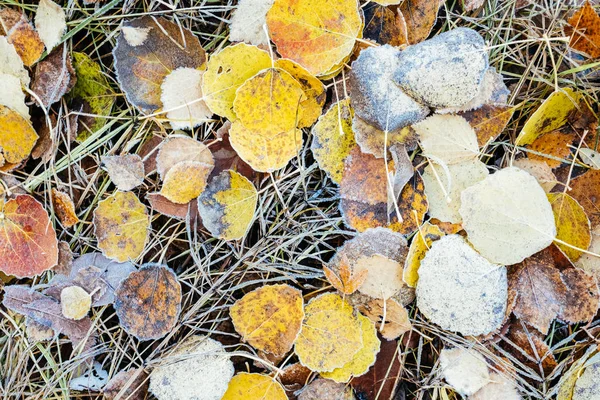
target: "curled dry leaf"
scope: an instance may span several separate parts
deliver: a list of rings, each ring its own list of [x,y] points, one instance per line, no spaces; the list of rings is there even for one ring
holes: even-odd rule
[[[190,31],[164,18],[148,16],[124,22],[121,34],[113,51],[117,78],[130,103],[144,113],[151,113],[162,107],[161,96],[161,85],[165,77],[179,67],[194,68],[202,68],[206,60],[206,55],[197,37]]]
[[[146,264],[138,270],[131,273],[127,278],[122,281],[116,290],[114,307],[122,328],[127,332],[141,340],[149,340],[161,338],[174,328],[177,322],[181,308],[182,293],[180,284],[174,272],[167,266],[156,264]]]
[[[93,214],[94,233],[98,240],[98,246],[106,256],[120,262],[136,259],[142,252],[147,240],[150,221],[147,210],[134,193],[118,191],[107,198],[99,202]]]
[[[447,235],[434,242],[421,263],[419,270],[419,281],[417,287],[417,304],[421,312],[433,322],[445,329],[467,335],[479,335],[493,332],[502,325],[507,304],[507,273],[505,267],[491,263],[477,252],[459,235]]]
[[[110,178],[118,189],[124,191],[132,190],[142,184],[145,177],[145,172],[143,162],[140,156],[136,154],[128,154],[120,156],[103,156],[101,160],[103,169],[105,169],[108,173]]]
[[[11,164],[18,164],[25,160],[30,154],[38,138],[38,136],[29,121],[22,116],[16,111],[7,107],[0,105],[0,147],[1,151],[0,156],[3,161],[4,167],[7,167],[6,163]]]
[[[398,338],[403,334],[411,330],[412,327],[407,310],[398,302],[392,298],[385,300],[375,299],[370,301],[363,305],[359,306],[360,311],[364,313],[368,318],[376,324],[377,329],[385,340],[393,340]]]
[[[452,349],[444,348],[440,354],[439,361],[443,376],[447,383],[451,385],[456,391],[464,396],[471,396],[489,382],[489,374],[487,362],[483,356],[475,350],[457,347]]]
[[[299,333],[304,316],[302,292],[288,285],[265,285],[247,294],[230,307],[230,314],[236,331],[241,335],[243,340],[257,349],[279,357],[284,356],[292,347]]]
[[[490,175],[482,181],[464,190],[461,195],[460,213],[463,220],[463,226],[468,235],[468,239],[479,252],[490,261],[504,265],[515,264],[550,245],[556,236],[556,228],[552,208],[543,190],[532,175],[515,167],[508,167]]]
[[[147,394],[149,384],[148,375],[143,368],[134,368],[126,370],[122,370],[110,379],[102,391],[105,400],[110,400],[126,399],[131,400],[144,400]]]
[[[303,388],[298,397],[298,400],[354,400],[355,398],[352,392],[352,388],[344,384],[335,382],[328,379],[319,379],[321,378],[315,380]]]
[[[0,271],[20,278],[36,276],[56,265],[58,261],[58,241],[47,212],[39,202],[30,195],[18,195],[13,199],[6,201],[0,201],[0,262]]]
[[[191,129],[200,125],[209,120],[213,113],[212,113],[203,100],[202,87],[202,80],[204,72],[194,68],[190,68],[180,67],[169,73],[164,79],[161,85],[161,101],[168,120],[172,129]]]
[[[73,201],[68,194],[60,191],[54,188],[53,187],[51,192],[52,198],[53,208],[62,224],[65,228],[69,228],[73,226],[79,222]]]
[[[13,45],[25,66],[29,67],[36,63],[44,51],[44,44],[40,38],[40,36],[24,14],[9,8],[3,8],[0,12],[0,33],[5,35],[9,43]]]
[[[403,276],[404,282],[410,287],[416,287],[419,278],[418,271],[422,260],[434,241],[438,240],[446,234],[436,225],[426,222],[419,229],[413,238],[409,248],[404,267]]]
[[[79,286],[69,286],[62,289],[60,297],[61,307],[63,316],[70,319],[76,320],[80,320],[85,317],[86,317],[91,307],[92,299],[91,295]]]
[[[589,1],[586,1],[584,5],[571,16],[567,21],[568,25],[565,30],[567,34],[571,35],[569,46],[574,49],[587,54],[592,58],[596,58],[600,57],[600,15],[598,15]]]
[[[565,193],[549,193],[548,196],[554,214],[557,232],[556,239],[568,244],[568,245],[558,242],[557,246],[568,256],[571,261],[576,261],[583,254],[582,251],[575,249],[587,250],[591,243],[591,231],[590,222],[582,206],[572,197]]]
[[[36,94],[39,99],[35,98],[36,102],[41,101],[40,106],[47,109],[53,104],[59,101],[67,92],[73,88],[76,83],[77,77],[72,65],[71,55],[66,44],[62,46],[55,48],[44,60],[37,64],[32,85],[32,91]]]
[[[221,400],[227,389],[229,382],[234,374],[234,366],[221,343],[205,336],[191,336],[178,344],[176,349],[168,356],[163,357],[163,362],[150,373],[150,392],[156,396],[158,400],[170,400],[174,399],[187,400]]]
[[[36,11],[36,15],[34,20],[37,31],[48,52],[49,52],[60,43],[62,36],[66,31],[67,27],[66,22],[66,16],[63,8],[51,0],[40,0],[38,7]]]
[[[269,45],[269,39],[268,34],[263,27],[266,23],[266,14],[273,4],[274,0],[241,0],[238,4],[229,23],[230,25],[229,40],[233,42],[245,42],[254,45]]]
[[[170,201],[177,204],[186,204],[200,195],[206,187],[208,178],[213,168],[214,163],[207,163],[195,161],[182,161],[177,163],[172,167],[168,171],[164,176],[163,183],[160,194]]]
[[[256,373],[249,373],[241,372],[232,378],[227,389],[221,400],[236,400],[240,399],[255,400],[287,400],[288,398],[281,384],[271,377]]]

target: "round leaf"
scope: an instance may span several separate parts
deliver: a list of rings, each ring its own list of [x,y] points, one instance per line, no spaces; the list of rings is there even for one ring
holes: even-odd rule
[[[0,147],[1,153],[6,163],[17,164],[21,162],[29,156],[38,138],[38,136],[29,121],[22,116],[16,111],[4,106],[0,105]]]
[[[265,375],[254,373],[248,373],[242,372],[235,376],[231,380],[228,389],[221,400],[237,400],[241,399],[248,400],[287,400],[288,398],[282,386],[271,377]]]

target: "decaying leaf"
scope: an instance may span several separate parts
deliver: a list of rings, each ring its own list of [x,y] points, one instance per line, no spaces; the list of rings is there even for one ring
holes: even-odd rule
[[[545,192],[549,193],[556,185],[558,181],[551,168],[546,162],[539,160],[528,158],[521,158],[513,161],[512,165],[523,170],[536,178],[536,179]]]
[[[587,215],[591,223],[591,226],[594,228],[600,225],[600,203],[599,199],[600,187],[600,170],[590,170],[580,176],[571,180],[570,184],[571,188],[569,195],[576,199],[583,208]]]
[[[348,295],[353,293],[364,283],[368,276],[369,271],[365,269],[355,274],[352,271],[346,256],[342,255],[338,268],[339,277],[332,269],[326,266],[323,266],[323,271],[325,276],[332,286],[342,293]]]
[[[587,54],[592,58],[596,58],[600,57],[600,17],[596,12],[590,2],[586,1],[582,8],[576,11],[567,22],[571,26],[567,26],[565,30],[567,34],[571,35],[569,46],[574,49]]]
[[[197,216],[197,201],[193,200],[186,204],[178,204],[170,201],[159,193],[147,193],[145,197],[153,210],[159,213],[172,218],[185,221],[189,214],[191,220],[195,220],[195,216]]]
[[[464,190],[461,195],[460,213],[463,220],[463,226],[468,235],[468,239],[479,252],[490,261],[504,265],[515,264],[550,245],[556,236],[556,228],[552,208],[543,190],[534,177],[526,172],[515,167],[507,167],[491,175],[482,181]]]
[[[51,0],[40,0],[36,13],[35,19],[34,19],[36,28],[42,41],[45,45],[48,52],[49,52],[60,43],[61,39],[67,28],[66,21],[66,16],[63,8]]]
[[[446,234],[436,225],[426,222],[419,229],[411,241],[405,263],[403,274],[403,281],[410,287],[416,287],[419,278],[418,271],[422,260],[434,241],[438,240]]]
[[[257,349],[279,357],[284,356],[292,347],[300,330],[304,314],[302,292],[288,285],[265,285],[247,294],[230,307],[230,314],[236,330],[242,337],[242,339]]]
[[[19,164],[29,156],[38,138],[38,136],[28,120],[26,119],[16,111],[7,107],[0,105],[0,145],[1,155],[4,162],[12,164]]]
[[[353,312],[352,307],[336,294],[326,293],[311,300],[305,308],[305,317],[300,334],[295,343],[295,352],[303,365],[316,372],[329,372],[341,367],[352,360],[354,356],[363,347],[361,324]]]
[[[125,154],[127,155],[115,156],[103,156],[101,160],[102,162],[102,166],[108,173],[111,180],[119,190],[126,191],[132,190],[142,184],[145,177],[144,165],[140,156],[136,154]]]
[[[483,147],[488,143],[494,141],[504,130],[511,118],[514,112],[514,108],[506,105],[493,105],[485,104],[477,109],[460,113],[458,114],[466,119],[474,130],[476,134],[479,147]]]
[[[53,208],[62,224],[65,228],[69,228],[73,226],[79,222],[73,201],[68,194],[57,190],[53,188],[51,193],[52,197]]]
[[[596,279],[593,275],[589,274],[584,271],[577,268],[571,268],[561,272],[561,277],[567,289],[565,297],[565,303],[558,317],[562,320],[571,324],[582,322],[587,323],[591,321],[598,311],[600,298],[598,284]]]
[[[62,313],[67,319],[80,320],[85,317],[86,317],[91,307],[92,299],[91,295],[79,286],[69,286],[62,289],[60,298]]]
[[[0,10],[0,33],[6,35],[8,42],[12,44],[20,57],[24,65],[30,67],[38,61],[44,51],[44,44],[39,35],[25,15],[12,9],[6,8]]]
[[[474,350],[458,347],[450,349],[445,348],[441,351],[439,360],[443,375],[446,381],[459,393],[465,396],[471,396],[488,383],[490,379],[487,362],[481,354]]]
[[[385,340],[393,340],[398,338],[403,334],[411,330],[412,327],[407,310],[398,302],[392,298],[385,300],[375,299],[358,308],[364,313],[368,318],[376,324],[377,329]]]
[[[59,101],[67,92],[73,88],[76,83],[77,77],[72,65],[71,55],[66,44],[55,49],[43,60],[37,64],[32,85],[32,90],[37,96],[41,102],[40,106],[44,108],[48,108],[53,104]]]
[[[148,375],[143,368],[131,368],[133,369],[123,370],[119,372],[111,378],[103,389],[103,395],[106,400],[116,400],[120,399],[137,400],[144,400],[147,394],[149,384]]]
[[[406,0],[400,2],[398,9],[398,18],[403,26],[403,31],[406,32],[401,44],[413,45],[426,39],[429,35],[436,21],[438,12],[440,7],[443,3],[439,1],[419,0]]]
[[[198,210],[204,226],[214,236],[226,240],[235,240],[243,238],[248,231],[254,219],[258,198],[258,194],[252,182],[237,172],[226,170],[213,178],[198,199]]]
[[[572,261],[576,261],[583,253],[575,248],[583,250],[587,250],[591,242],[591,233],[590,222],[582,206],[572,197],[565,193],[549,193],[548,198],[552,207],[555,219],[557,233],[556,238],[570,245],[570,246],[558,242],[557,245]]]
[[[282,0],[275,0],[273,5],[267,14],[267,24],[271,39],[276,44],[278,52],[284,57],[291,59],[297,62],[313,74],[317,76],[330,74],[339,68],[339,64],[349,56],[353,50],[356,39],[361,36],[363,24],[356,0],[343,0],[333,3],[326,0],[302,0],[298,1]]]
[[[118,191],[112,195],[99,202],[94,214],[93,222],[95,235],[98,240],[98,246],[106,256],[121,262],[135,259],[142,253],[148,237],[149,221],[147,210],[134,193]]]
[[[384,158],[393,147],[401,144],[412,148],[416,147],[417,141],[417,135],[411,125],[395,131],[385,132],[368,123],[355,114],[352,121],[352,128],[356,142],[359,145],[362,152],[367,154],[371,154],[378,158]]]
[[[558,130],[556,130],[542,135],[533,141],[533,142],[528,148],[533,151],[528,153],[528,158],[530,159],[544,162],[552,168],[556,168],[560,166],[562,162],[567,162],[571,151],[570,146],[575,139],[575,135],[568,133],[564,133]]]
[[[298,400],[354,400],[355,398],[352,392],[352,388],[344,384],[335,382],[328,379],[319,379],[321,378],[315,380],[308,385],[304,387],[298,397]]]
[[[113,51],[117,78],[130,103],[144,113],[151,113],[162,107],[161,96],[161,85],[165,77],[178,68],[203,68],[206,58],[205,53],[197,37],[190,31],[166,19],[152,16],[143,17],[124,22],[121,34]]]
[[[499,328],[503,322],[507,301],[507,273],[505,267],[491,263],[477,252],[459,235],[447,235],[434,242],[422,261],[419,270],[419,279],[417,287],[417,304],[421,312],[433,322],[448,330],[468,335],[478,335],[490,333]]]
[[[588,251],[593,254],[584,253],[576,262],[575,265],[590,274],[596,277],[596,280],[600,282],[600,257],[595,256],[594,254],[600,254],[600,224],[592,230],[592,236],[591,243],[588,249]]]
[[[177,322],[181,308],[182,293],[180,284],[174,272],[167,266],[156,264],[146,264],[138,270],[133,272],[121,282],[115,292],[115,302],[114,307],[122,328],[127,332],[141,340],[149,340],[161,338],[174,328]]]
[[[256,373],[248,373],[242,372],[233,377],[229,383],[227,390],[221,400],[236,400],[240,399],[255,400],[287,400],[288,398],[281,384],[269,376]]]
[[[170,168],[163,178],[163,183],[160,194],[170,201],[177,204],[185,204],[198,197],[203,192],[206,187],[208,178],[214,166],[214,162],[208,163],[196,161],[180,161]]]
[[[535,370],[541,366],[544,372],[549,375],[557,367],[557,362],[550,348],[544,341],[544,335],[535,329],[531,329],[521,322],[515,322],[510,324],[510,328],[506,340],[508,349],[515,349],[510,353],[521,362]]]
[[[56,265],[58,261],[58,242],[55,231],[50,221],[48,214],[41,204],[32,196],[23,194],[5,202],[0,200],[0,271],[20,278],[36,276]]]
[[[231,145],[229,132],[232,124],[227,120],[216,132],[217,140],[213,140],[208,144],[212,153],[214,158],[215,166],[209,178],[210,180],[225,170],[231,170],[239,173],[252,181],[257,175],[255,171],[245,162],[238,155]]]
[[[175,351],[164,357],[162,363],[150,373],[150,392],[156,396],[158,400],[171,400],[175,399],[186,400],[221,400],[227,389],[229,382],[234,374],[234,366],[221,343],[213,339],[203,336],[192,336],[177,344]]]
[[[203,99],[202,88],[202,81],[204,72],[193,68],[180,67],[169,73],[164,79],[161,85],[161,100],[164,111],[172,129],[191,129],[200,125],[209,120],[213,113],[206,105]]]

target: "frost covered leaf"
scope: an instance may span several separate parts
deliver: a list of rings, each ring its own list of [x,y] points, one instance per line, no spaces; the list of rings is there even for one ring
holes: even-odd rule
[[[406,284],[411,287],[416,287],[419,278],[418,271],[422,260],[434,241],[439,240],[444,234],[437,225],[426,222],[419,229],[413,238],[409,248],[405,263],[403,274],[403,279]]]
[[[459,210],[461,203],[461,194],[463,190],[481,181],[487,177],[489,173],[485,164],[478,160],[473,160],[449,165],[445,169],[439,165],[431,162],[425,169],[423,175],[423,179],[425,187],[425,192],[429,205],[429,215],[443,222],[458,223],[462,222]]]
[[[468,398],[471,400],[521,400],[523,399],[519,393],[516,386],[516,382],[514,378],[510,378],[499,373],[492,372],[490,375],[490,382],[474,394]]]
[[[102,166],[108,173],[111,180],[119,190],[126,191],[132,190],[142,184],[145,177],[144,165],[140,156],[136,154],[128,154],[120,156],[104,156],[101,158]]]
[[[71,56],[67,46],[63,45],[54,49],[44,60],[37,64],[32,85],[32,91],[38,96],[42,103],[40,106],[44,108],[48,108],[53,104],[59,101],[67,92],[73,88],[76,83],[77,77],[72,65]],[[37,103],[39,99],[35,99]]]
[[[566,293],[565,304],[558,317],[560,319],[571,324],[582,322],[585,323],[591,322],[598,310],[600,298],[598,285],[595,277],[578,268],[569,268],[561,272],[561,277],[567,289]]]
[[[398,19],[403,26],[403,31],[406,32],[403,42],[405,44],[413,45],[427,39],[436,21],[438,12],[440,7],[443,3],[439,1],[423,0],[406,0],[401,2],[398,11],[399,14]]]
[[[330,268],[326,266],[323,266],[323,271],[325,276],[335,289],[346,295],[354,293],[365,281],[368,276],[368,270],[363,270],[355,274],[353,273],[346,257],[342,255],[338,268],[338,275]]]
[[[230,29],[229,40],[233,42],[245,42],[254,45],[269,45],[269,38],[267,33],[263,27],[266,23],[266,14],[273,4],[274,0],[241,0],[237,6],[230,21]]]
[[[100,392],[108,380],[108,373],[103,369],[101,364],[97,362],[94,362],[90,369],[81,375],[70,380],[69,383],[69,389],[77,391],[85,391]]]
[[[499,328],[503,322],[507,300],[507,271],[503,266],[491,263],[470,247],[460,235],[448,235],[434,242],[421,263],[419,270],[419,279],[417,287],[417,306],[426,317],[444,329],[467,335],[476,335],[487,334]]]
[[[304,314],[302,292],[288,285],[265,285],[245,295],[230,308],[230,314],[236,331],[241,335],[243,340],[257,349],[279,357],[284,356],[292,347],[300,330]]]
[[[164,176],[163,183],[160,194],[170,201],[177,204],[185,204],[198,197],[203,192],[206,187],[208,178],[213,168],[213,163],[207,163],[195,161],[182,161],[177,163],[172,167],[168,171]]]
[[[396,145],[403,144],[412,148],[416,146],[417,140],[416,133],[412,127],[408,126],[395,131],[386,132],[379,129],[365,121],[355,114],[352,123],[352,128],[356,142],[359,145],[362,152],[367,154],[371,154],[378,158],[384,158],[386,151],[390,151]]]
[[[93,214],[94,233],[98,240],[98,246],[106,256],[121,262],[135,259],[142,253],[148,236],[149,218],[146,207],[142,204],[134,193],[119,191],[99,202]]]
[[[514,144],[520,146],[531,144],[539,137],[544,134],[558,129],[566,123],[569,116],[577,107],[582,97],[581,95],[570,88],[564,88],[552,93],[528,119]]]
[[[0,202],[0,252],[0,271],[20,278],[36,276],[56,265],[58,261],[58,243],[55,231],[51,223],[47,212],[39,201],[28,195],[17,195],[14,199]]]
[[[600,223],[600,211],[598,205],[598,193],[600,193],[600,170],[590,170],[580,176],[571,180],[570,185],[572,190],[568,193],[575,199],[576,199],[586,212],[592,227],[597,227]]]
[[[278,52],[284,57],[291,59],[297,62],[313,74],[318,76],[332,73],[346,57],[352,53],[356,39],[360,37],[363,25],[357,0],[341,0],[334,3],[326,0],[302,0],[298,1],[282,0],[275,0],[273,5],[267,14],[267,23],[271,39],[276,44]]]
[[[181,67],[172,71],[166,76],[161,84],[161,100],[163,107],[172,129],[191,129],[200,125],[209,120],[213,113],[210,110],[206,105],[203,99],[202,88],[202,80],[204,72],[197,69]]]
[[[337,368],[343,367],[347,363],[351,361],[353,357],[363,346],[361,324],[355,315],[352,307],[336,294],[326,293],[312,299],[305,308],[305,317],[301,332],[295,343],[295,352],[303,365],[316,372],[329,372]]]
[[[565,193],[550,193],[547,195],[551,205],[555,219],[557,233],[555,238],[571,245],[572,247],[559,243],[556,244],[572,261],[576,261],[583,253],[573,248],[575,247],[586,251],[591,243],[591,231],[590,222],[582,206],[572,197]]]
[[[36,63],[44,51],[44,45],[38,33],[34,28],[25,15],[12,9],[5,8],[0,11],[0,33],[5,35],[9,43],[11,43],[20,57],[24,65],[29,67]]]
[[[61,307],[63,316],[70,319],[76,320],[80,320],[85,317],[86,317],[91,307],[92,299],[91,295],[79,286],[69,286],[62,289],[60,297]]]
[[[373,0],[373,2],[384,6],[392,5],[396,5],[400,3],[402,1],[400,0]]]
[[[364,38],[374,41],[381,44],[388,44],[394,46],[399,46],[403,44],[405,35],[397,21],[397,14],[389,7],[379,5],[373,2],[364,5],[363,9],[365,24],[363,31]]]
[[[49,52],[60,43],[62,36],[66,31],[67,27],[66,22],[66,16],[63,8],[51,0],[40,0],[36,13],[35,19],[34,19],[36,28],[42,41],[45,45],[48,53]]]
[[[66,228],[70,228],[79,222],[73,201],[68,194],[57,190],[53,188],[51,193],[52,195],[52,201],[54,210],[63,226]]]
[[[186,204],[178,204],[170,201],[160,194],[158,193],[147,193],[145,197],[153,210],[168,217],[185,221],[189,213],[191,220],[195,220],[195,216],[197,215],[197,201],[193,200]]]
[[[328,111],[322,115],[312,129],[312,138],[311,149],[315,158],[318,163],[320,168],[326,172],[335,183],[340,184],[344,168],[344,161],[356,143],[352,129],[353,110],[350,108],[349,99],[344,99],[332,105]]]
[[[213,140],[208,144],[213,155],[215,163],[215,167],[211,173],[210,178],[214,177],[226,170],[236,171],[250,180],[253,180],[257,175],[253,169],[248,164],[242,160],[232,146],[230,140],[230,135],[231,123],[227,121],[216,131],[217,140]]]
[[[352,64],[352,69],[350,75],[351,99],[353,109],[358,116],[383,131],[394,131],[417,122],[425,118],[429,112],[428,108],[415,101],[401,90],[393,81],[393,72],[400,68],[399,59],[400,51],[392,46],[386,45],[378,47],[370,47],[362,51],[357,59]]]
[[[546,162],[539,160],[528,158],[521,158],[513,161],[512,165],[523,170],[536,178],[536,179],[545,192],[549,193],[558,181],[551,168]]]
[[[468,239],[479,252],[490,261],[504,265],[515,264],[550,245],[556,236],[556,228],[552,208],[543,190],[532,175],[515,167],[508,167],[490,175],[482,181],[462,191],[460,213],[463,220],[463,226],[468,235]]]
[[[572,400],[593,400],[600,396],[600,384],[598,383],[600,378],[600,362],[596,362],[590,365],[587,365],[584,371],[576,380],[573,391]]]
[[[600,17],[596,12],[590,2],[587,0],[583,7],[576,11],[567,22],[571,26],[567,26],[565,30],[567,34],[571,35],[569,46],[579,51],[587,54],[592,58],[596,58],[600,57]]]
[[[483,147],[488,143],[495,140],[504,130],[511,118],[515,110],[513,107],[501,105],[488,105],[486,104],[475,110],[460,113],[459,115],[466,119],[474,130],[476,134],[479,147]]]
[[[125,331],[141,340],[147,340],[158,339],[164,336],[175,327],[181,310],[182,293],[181,286],[174,272],[167,266],[156,264],[145,264],[138,270],[131,273],[127,278],[122,281],[116,290],[114,307],[121,326]]]
[[[393,340],[398,338],[403,334],[411,330],[412,327],[407,310],[400,303],[393,299],[382,300],[378,299],[374,299],[364,305],[359,306],[359,310],[365,314],[369,319],[375,323],[377,329],[383,338],[387,340]]]
[[[361,324],[362,338],[362,348],[353,356],[352,360],[340,368],[337,368],[330,372],[322,372],[321,376],[328,379],[331,379],[337,382],[348,382],[352,377],[364,375],[374,363],[380,348],[380,341],[377,335],[377,331],[373,322],[368,318],[358,313],[358,318]]]
[[[103,389],[104,399],[109,400],[127,399],[130,400],[145,400],[148,390],[148,375],[143,368],[133,368],[126,370],[122,370],[112,377]]]
[[[206,58],[205,53],[197,37],[190,31],[164,18],[149,16],[123,22],[122,33],[113,52],[118,81],[131,104],[144,113],[151,113],[162,107],[160,86],[166,76],[179,67],[200,68],[204,66]]]
[[[583,163],[592,169],[599,170],[600,168],[600,152],[594,150],[589,148],[580,148],[579,151],[579,155]]]
[[[252,182],[237,172],[229,170],[225,170],[213,178],[198,199],[198,210],[204,226],[214,236],[226,240],[235,240],[243,238],[248,231],[254,219],[258,198],[258,194]]]
[[[457,392],[465,396],[471,396],[489,382],[489,375],[488,366],[484,357],[479,352],[458,347],[451,349],[445,348],[441,351],[439,359],[441,369],[446,382],[452,386]]]
[[[355,400],[355,396],[353,395],[352,388],[344,384],[335,382],[331,380],[318,378],[304,387],[298,397],[298,400]]]
[[[226,391],[221,400],[236,400],[240,399],[253,400],[287,400],[288,398],[281,384],[269,376],[256,373],[249,373],[241,372],[232,378]]]
[[[229,382],[234,374],[234,366],[221,343],[205,336],[191,336],[178,344],[177,349],[168,356],[163,356],[163,362],[150,373],[150,392],[154,394],[158,400],[221,400],[227,389]]]
[[[156,158],[156,168],[160,177],[164,180],[169,170],[175,166],[178,162],[191,161],[198,162],[209,165],[214,165],[214,160],[211,152],[205,144],[186,136],[182,135],[173,135],[168,138],[160,145],[158,154]]]
[[[435,108],[458,107],[468,102],[478,94],[485,72],[488,67],[488,58],[483,39],[476,31],[466,28],[458,28],[453,30],[440,34],[431,39],[409,47],[400,53],[398,63],[400,67],[395,70],[394,79],[406,93],[422,103]]]
[[[24,67],[23,62],[17,53],[14,46],[10,44],[5,36],[0,36],[0,73],[11,75],[18,77],[24,87],[29,87],[30,79],[28,72]]]
[[[0,93],[0,105],[10,108],[16,111],[24,118],[29,121],[30,120],[29,109],[25,103],[25,94],[22,89],[21,82],[17,76],[1,73],[0,74],[0,79],[3,83],[3,89]]]
[[[236,96],[236,90],[249,79],[262,70],[272,66],[272,61],[268,53],[255,46],[240,43],[235,45],[226,47],[219,52],[210,56],[202,83],[202,90],[206,104],[215,114],[225,117],[231,121],[235,120],[236,116],[233,110],[233,103]]]
[[[0,105],[0,147],[1,155],[5,162],[11,164],[19,164],[29,156],[38,138],[37,134],[28,120],[26,119],[16,111],[7,107]]]
[[[449,164],[459,163],[476,159],[479,154],[479,148],[475,131],[464,118],[456,115],[446,115],[434,114],[423,121],[413,125],[413,128],[419,136],[421,147],[426,157],[430,156]]]

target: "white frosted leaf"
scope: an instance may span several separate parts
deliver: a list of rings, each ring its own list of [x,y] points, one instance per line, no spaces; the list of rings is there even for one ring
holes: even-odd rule
[[[66,21],[66,16],[63,8],[51,0],[40,0],[38,8],[36,12],[35,21],[36,29],[49,54],[54,47],[60,43],[61,39],[67,28]]]
[[[254,45],[269,45],[269,39],[263,27],[266,23],[266,15],[273,4],[274,0],[240,0],[230,22],[230,31],[229,40],[233,42],[245,42]]]
[[[470,396],[486,385],[489,381],[489,373],[487,364],[483,356],[475,351],[457,347],[452,349],[445,348],[441,351],[439,359],[443,375],[447,383],[451,385],[457,392],[463,395]]]
[[[202,90],[202,82],[203,72],[199,70],[191,68],[178,68],[166,76],[161,86],[161,101],[163,105],[163,109],[173,129],[190,129],[200,125],[208,120],[213,114],[206,105],[203,99]]]
[[[479,154],[479,150],[476,133],[470,125],[463,117],[455,115],[446,115],[434,114],[423,121],[412,126],[417,133],[423,150],[426,156],[430,156],[449,164],[457,163],[476,159]]]

